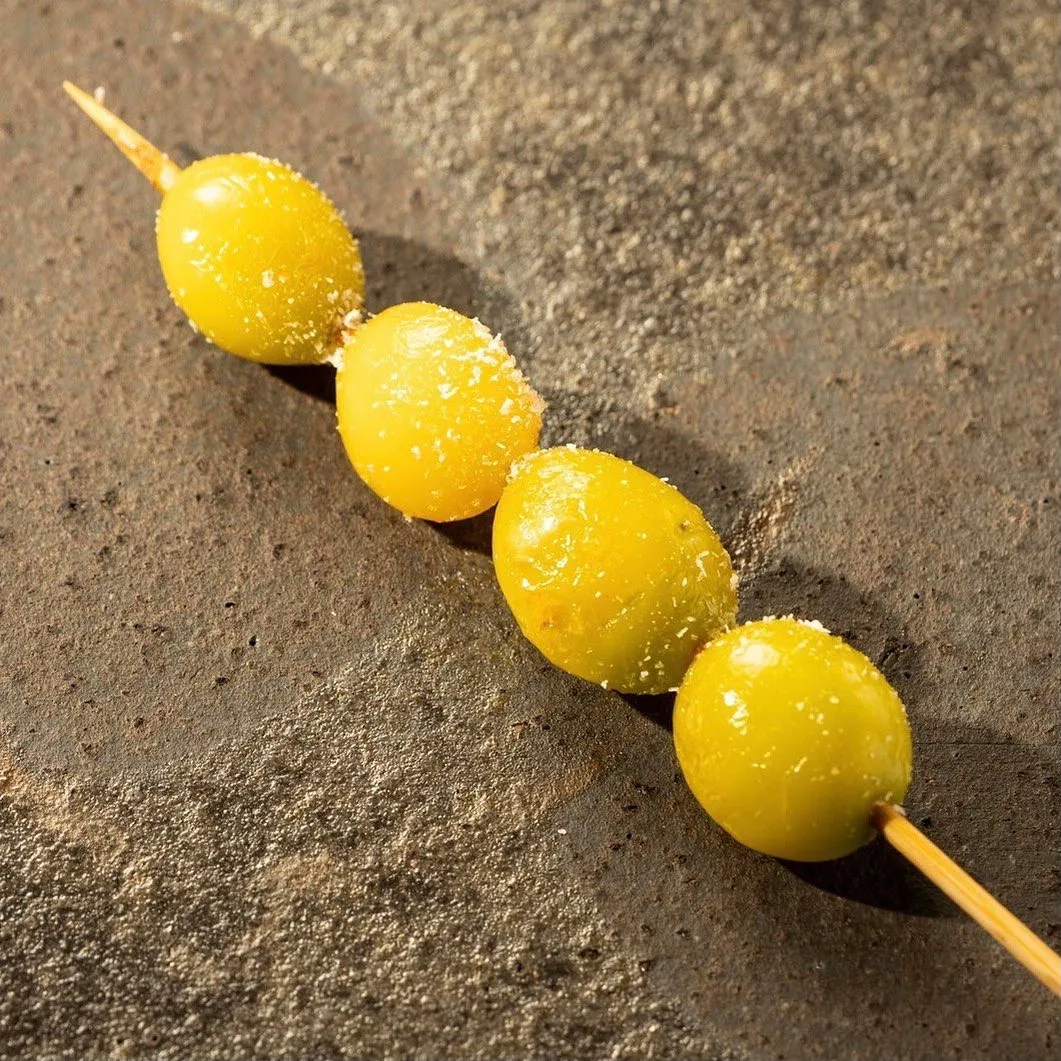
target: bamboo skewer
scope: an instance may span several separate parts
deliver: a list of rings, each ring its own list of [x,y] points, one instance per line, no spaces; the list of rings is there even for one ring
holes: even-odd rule
[[[1061,957],[916,828],[897,807],[880,802],[872,809],[871,824],[891,844],[1056,995],[1061,996]],[[94,98],[68,81],[63,81],[63,88],[72,99],[111,140],[160,193],[164,194],[174,184],[181,170],[169,157],[108,110]]]
[[[172,186],[180,172],[180,167],[165,154],[107,109],[93,97],[68,81],[63,81],[63,88],[74,101],[111,140],[160,193],[164,194]]]
[[[894,806],[881,803],[874,807],[871,822],[884,838],[933,882],[969,916],[981,926],[1056,995],[1061,996],[1061,957],[933,843]]]

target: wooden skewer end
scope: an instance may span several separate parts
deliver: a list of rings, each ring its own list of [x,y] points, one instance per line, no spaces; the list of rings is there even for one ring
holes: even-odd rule
[[[1036,935],[910,822],[900,807],[878,802],[871,811],[871,824],[887,841],[909,860],[963,910],[1055,994],[1061,997],[1061,957]]]
[[[164,194],[172,186],[180,172],[180,168],[166,155],[101,104],[97,99],[72,83],[64,80],[61,86],[87,116],[100,128],[160,193]]]

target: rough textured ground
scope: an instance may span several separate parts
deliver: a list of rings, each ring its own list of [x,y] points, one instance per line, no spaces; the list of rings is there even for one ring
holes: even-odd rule
[[[0,1],[0,315],[6,359],[0,406],[0,1052],[5,1057],[1049,1058],[1058,1052],[1058,1010],[1047,994],[881,844],[832,866],[790,867],[736,848],[700,812],[675,771],[664,700],[624,700],[558,674],[521,640],[491,579],[485,520],[447,531],[398,519],[357,482],[337,443],[327,372],[275,373],[220,355],[196,338],[167,300],[152,253],[152,193],[59,94],[61,77],[107,86],[109,102],[181,160],[233,147],[279,155],[320,180],[361,233],[373,307],[419,295],[473,311],[501,330],[551,404],[549,437],[608,446],[673,479],[703,506],[741,563],[744,616],[791,610],[823,620],[876,659],[907,700],[918,747],[910,814],[1057,946],[1058,862],[1057,13],[1046,3],[381,3],[217,3],[233,17],[171,4]]]

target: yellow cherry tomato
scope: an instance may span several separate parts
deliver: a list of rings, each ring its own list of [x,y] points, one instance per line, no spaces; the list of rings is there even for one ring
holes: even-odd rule
[[[157,218],[157,245],[162,270],[171,295],[199,331],[224,350],[250,360],[273,364],[320,363],[338,347],[343,318],[363,305],[363,273],[358,247],[337,209],[317,187],[285,165],[250,153],[209,157],[184,168],[164,196]]]
[[[336,381],[338,425],[345,448],[358,474],[379,496],[408,516],[437,521],[452,521],[477,515],[496,503],[513,462],[537,447],[544,404],[527,383],[501,341],[480,323],[452,310],[428,303],[410,303],[388,308],[355,331],[344,348]]]
[[[786,618],[773,618],[738,626],[706,647],[697,657],[679,689],[672,721],[678,760],[692,792],[711,816],[738,841],[762,853],[793,860],[820,861],[845,856],[873,838],[869,812],[877,801],[901,803],[910,782],[913,742],[901,699],[867,657],[817,625]]]
[[[501,589],[524,634],[553,663],[572,674],[620,691],[656,694],[676,687],[697,650],[736,621],[736,581],[727,552],[699,509],[671,485],[626,460],[598,451],[562,447],[536,452],[519,463],[498,504],[493,531],[494,564]]]

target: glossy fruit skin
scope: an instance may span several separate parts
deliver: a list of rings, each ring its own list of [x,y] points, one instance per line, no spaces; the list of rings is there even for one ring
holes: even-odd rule
[[[174,300],[198,330],[219,347],[242,358],[269,364],[320,363],[338,347],[344,316],[362,308],[364,283],[359,248],[337,209],[315,185],[286,166],[250,153],[208,157],[183,169],[163,198],[156,224],[157,247],[164,278]]]
[[[699,647],[734,623],[737,608],[736,580],[725,548],[698,508],[672,486],[636,465],[608,453],[562,446],[533,454],[518,464],[495,512],[493,539],[494,566],[503,593],[523,633],[552,663],[573,674],[618,691],[659,694],[677,686]]]
[[[407,516],[436,521],[452,521],[472,517],[492,507],[500,495],[513,462],[537,447],[544,404],[525,380],[505,346],[480,323],[450,309],[427,303],[408,303],[388,308],[352,333],[343,351],[336,381],[338,426],[346,451],[359,475],[374,492]]]
[[[883,676],[865,656],[819,626],[789,618],[771,618],[739,626],[707,646],[692,665],[679,690],[672,720],[678,761],[694,795],[713,818],[741,843],[771,856],[798,861],[821,861],[843,857],[874,838],[869,815],[874,802],[902,803],[911,778],[913,753],[910,730],[902,702]]]

